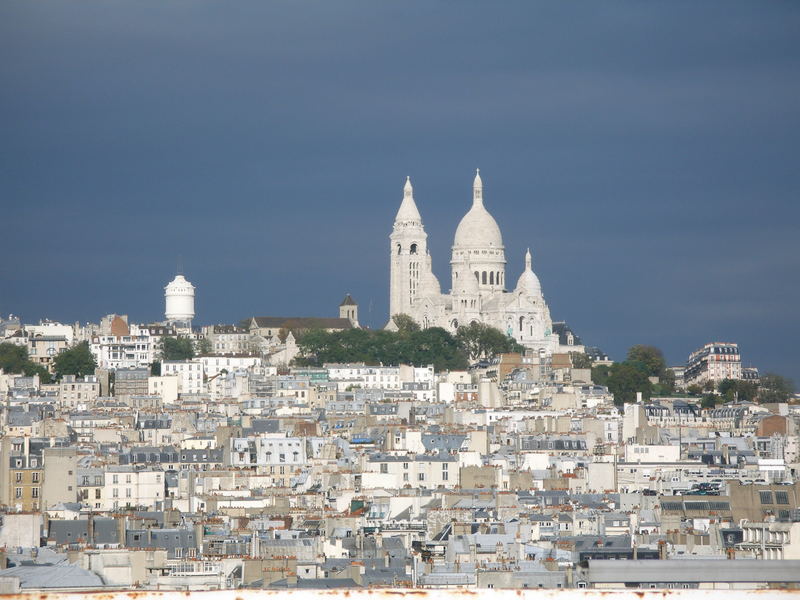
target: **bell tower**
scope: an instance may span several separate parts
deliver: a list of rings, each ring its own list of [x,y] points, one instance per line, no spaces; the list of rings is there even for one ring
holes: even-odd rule
[[[420,294],[425,270],[429,262],[427,247],[427,236],[413,196],[413,189],[409,176],[404,187],[403,199],[395,219],[390,239],[390,324],[392,316],[402,313],[412,315],[412,302]]]

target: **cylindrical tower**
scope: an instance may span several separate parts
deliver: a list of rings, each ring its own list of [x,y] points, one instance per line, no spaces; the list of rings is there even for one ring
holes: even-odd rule
[[[180,326],[191,327],[191,322],[195,315],[194,301],[195,293],[195,288],[182,274],[178,274],[165,288],[165,317],[167,322]]]

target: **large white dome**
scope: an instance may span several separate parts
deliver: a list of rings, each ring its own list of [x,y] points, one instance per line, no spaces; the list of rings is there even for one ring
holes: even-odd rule
[[[460,222],[455,233],[454,247],[465,248],[476,248],[485,249],[492,248],[503,249],[503,244],[500,229],[495,220],[483,205],[482,190],[482,181],[478,172],[475,178],[473,189],[473,205]]]

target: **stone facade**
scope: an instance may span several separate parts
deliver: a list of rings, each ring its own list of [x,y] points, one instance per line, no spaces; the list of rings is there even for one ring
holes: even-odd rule
[[[452,248],[451,263],[451,292],[445,294],[432,270],[425,229],[414,199],[410,178],[406,181],[403,200],[396,216],[390,239],[390,316],[407,313],[424,328],[438,326],[453,332],[460,326],[474,322],[485,323],[504,332],[526,347],[549,355],[559,350],[559,339],[553,332],[553,325],[538,277],[533,273],[531,251],[526,252],[524,269],[513,289],[506,289],[506,261],[500,228],[484,205],[482,180],[479,173],[474,178],[472,206],[459,223]],[[395,327],[391,317],[387,328]]]

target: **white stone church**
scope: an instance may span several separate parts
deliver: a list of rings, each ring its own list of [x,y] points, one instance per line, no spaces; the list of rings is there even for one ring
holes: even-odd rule
[[[526,252],[524,269],[512,290],[506,288],[506,260],[501,232],[495,220],[484,205],[482,180],[478,171],[474,179],[472,206],[459,223],[452,248],[451,263],[451,293],[443,294],[438,280],[432,270],[425,229],[414,199],[410,178],[406,181],[403,199],[395,219],[391,236],[390,317],[402,313],[411,316],[424,328],[438,326],[454,332],[459,326],[479,322],[498,328],[525,346],[545,355],[583,349],[573,346],[561,348],[558,335],[554,333],[549,310],[543,296],[539,279],[533,271],[530,251]],[[390,318],[387,328],[395,326]]]

